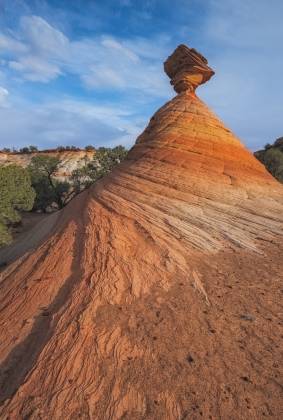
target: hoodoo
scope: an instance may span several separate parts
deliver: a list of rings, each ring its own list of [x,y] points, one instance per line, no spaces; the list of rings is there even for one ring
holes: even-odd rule
[[[39,243],[7,267],[1,274],[0,341],[1,372],[0,383],[0,416],[4,419],[204,419],[280,418],[280,329],[280,284],[282,273],[283,188],[195,94],[195,89],[214,74],[204,57],[195,50],[181,44],[167,60],[164,67],[178,95],[155,114],[124,162],[108,176],[74,199],[61,213]]]

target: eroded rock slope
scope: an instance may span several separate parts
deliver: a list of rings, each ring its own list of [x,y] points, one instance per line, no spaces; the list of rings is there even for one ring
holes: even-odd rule
[[[124,162],[109,176],[77,197],[66,207],[42,244],[13,263],[1,274],[1,418],[60,419],[213,419],[280,418],[280,298],[282,274],[283,188],[195,94],[195,88],[214,74],[203,57],[192,49],[180,45],[164,64],[178,95],[155,114]]]

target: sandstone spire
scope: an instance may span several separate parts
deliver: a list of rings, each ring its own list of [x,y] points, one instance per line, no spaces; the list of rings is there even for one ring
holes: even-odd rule
[[[233,134],[194,93],[195,86],[209,79],[213,73],[203,56],[181,45],[166,63],[165,68],[179,94],[157,111],[124,162],[114,172],[77,197],[60,213],[46,236],[46,229],[36,228],[35,234],[43,231],[45,236],[32,241],[34,249],[29,249],[2,272],[0,284],[0,402],[0,417],[9,419],[158,419],[213,418],[218,419],[280,417],[280,387],[278,380],[281,360],[279,339],[280,285],[282,278],[283,189]]]

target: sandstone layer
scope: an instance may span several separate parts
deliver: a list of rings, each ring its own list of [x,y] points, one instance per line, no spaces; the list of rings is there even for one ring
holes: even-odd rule
[[[1,339],[1,418],[63,419],[242,419],[281,418],[280,356],[280,284],[282,277],[283,188],[195,94],[194,88],[204,81],[202,74],[208,72],[206,60],[198,53],[199,66],[194,70],[195,51],[181,45],[170,58],[171,68],[181,55],[184,61],[178,84],[180,93],[155,114],[124,162],[107,177],[77,197],[63,210],[47,236],[37,248],[28,252],[5,269],[1,281],[0,333]]]
[[[58,151],[54,151],[50,150],[50,151],[27,153],[8,153],[0,152],[0,165],[6,165],[15,164],[23,167],[27,167],[30,164],[32,157],[39,155],[46,156],[51,156],[56,157],[60,159],[60,164],[55,177],[59,180],[65,180],[69,178],[73,170],[78,169],[82,167],[91,161],[94,157],[95,151],[75,150]]]

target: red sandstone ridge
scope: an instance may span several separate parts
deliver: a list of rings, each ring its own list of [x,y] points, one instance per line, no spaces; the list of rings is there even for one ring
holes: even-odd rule
[[[213,419],[280,418],[280,283],[282,275],[283,188],[194,93],[195,88],[213,75],[204,58],[194,50],[180,45],[164,66],[179,94],[155,114],[124,162],[109,176],[73,200],[60,214],[41,243],[6,268],[1,279],[1,408],[1,418],[58,419]]]

